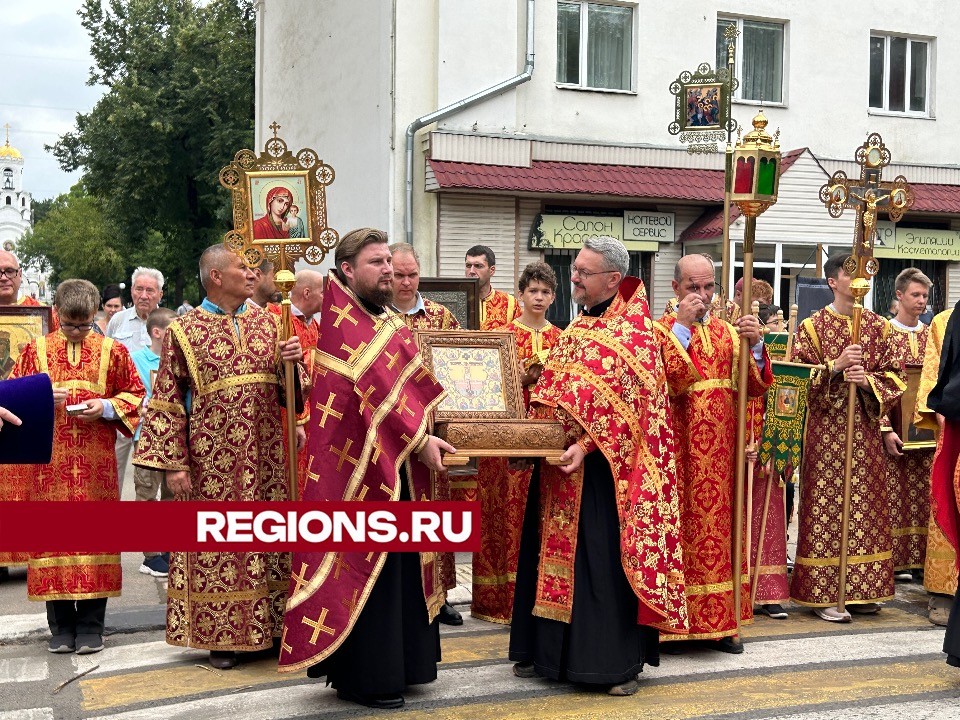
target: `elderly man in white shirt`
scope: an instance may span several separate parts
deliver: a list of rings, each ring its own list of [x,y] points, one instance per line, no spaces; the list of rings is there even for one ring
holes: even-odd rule
[[[121,343],[132,353],[150,345],[150,338],[146,323],[147,319],[151,312],[157,308],[163,296],[164,276],[160,271],[152,268],[138,267],[133,272],[131,284],[132,307],[118,312],[112,317],[107,327],[106,335]],[[131,452],[133,442],[131,438],[123,437],[119,432],[115,448],[117,459],[118,475],[121,491],[126,468]]]

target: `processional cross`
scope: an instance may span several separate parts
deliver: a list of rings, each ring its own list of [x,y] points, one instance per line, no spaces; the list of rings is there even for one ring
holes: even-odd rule
[[[913,190],[901,174],[892,182],[881,181],[882,168],[889,164],[891,156],[878,133],[871,133],[861,147],[856,150],[855,160],[861,167],[860,184],[854,184],[843,171],[837,171],[820,190],[820,197],[832,218],[839,218],[845,208],[857,209],[852,250],[843,267],[845,272],[852,277],[850,290],[854,297],[850,344],[859,345],[861,341],[861,322],[864,298],[870,287],[870,279],[878,272],[879,264],[873,255],[878,209],[883,208],[893,222],[898,222],[914,202]],[[851,381],[848,386],[845,460],[841,515],[841,533],[837,611],[845,614],[846,582],[847,576],[854,430],[857,386]]]
[[[339,236],[327,223],[326,189],[334,180],[334,169],[322,161],[313,149],[303,148],[294,154],[277,134],[281,126],[275,121],[268,126],[272,132],[259,155],[248,149],[238,150],[232,163],[220,169],[220,184],[232,192],[234,229],[225,235],[223,243],[253,269],[268,259],[276,269],[275,283],[281,294],[282,341],[293,335],[290,294],[295,282],[295,263],[301,260],[313,265],[318,265],[339,242]],[[286,393],[287,468],[290,500],[298,500],[294,368],[288,361],[285,365],[284,382]],[[295,228],[289,214],[294,207],[303,214]],[[279,212],[282,222],[273,220],[273,212]],[[278,211],[274,209],[274,203],[282,204],[287,204]],[[271,221],[264,225],[263,216]]]

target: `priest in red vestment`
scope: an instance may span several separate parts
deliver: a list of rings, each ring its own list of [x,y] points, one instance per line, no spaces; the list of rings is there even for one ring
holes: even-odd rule
[[[946,541],[953,548],[955,561],[952,573],[956,578],[960,563],[960,474],[960,368],[960,302],[958,302],[948,320],[944,334],[939,377],[936,384],[929,393],[926,404],[928,409],[944,419],[931,481],[931,512]],[[943,649],[949,665],[960,668],[960,589],[954,597],[947,624]]]
[[[793,348],[793,360],[826,367],[811,374],[801,476],[798,539],[794,570],[790,581],[793,601],[812,608],[821,619],[833,622],[850,622],[850,612],[837,612],[841,542],[840,522],[843,495],[848,391],[849,383],[855,384],[853,473],[851,483],[845,606],[856,613],[877,613],[880,603],[895,597],[889,493],[886,481],[886,458],[879,423],[905,390],[902,366],[902,346],[892,341],[889,323],[871,311],[863,309],[860,344],[851,344],[853,296],[849,289],[852,277],[843,270],[846,254],[836,254],[824,264],[824,273],[834,294],[834,302],[801,322]]]
[[[763,396],[772,381],[770,359],[763,344],[758,318],[749,314],[740,315],[734,326],[709,312],[715,289],[714,263],[707,255],[687,255],[677,263],[673,288],[680,302],[675,313],[663,317],[656,325],[664,357],[679,448],[677,463],[681,502],[681,524],[687,599],[690,626],[688,635],[663,635],[662,640],[693,639],[715,641],[714,648],[725,652],[742,653],[734,607],[736,591],[741,594],[741,621],[751,621],[750,580],[746,562],[748,547],[744,552],[740,588],[734,588],[732,549],[737,413],[737,393],[743,391],[753,398]],[[745,340],[752,347],[747,388],[738,388],[740,345]]]
[[[197,309],[173,320],[165,337],[159,365],[133,464],[166,472],[167,486],[178,498],[199,501],[279,501],[289,498],[285,446],[280,416],[284,361],[299,361],[303,356],[297,336],[281,343],[278,317],[248,304],[256,274],[221,243],[207,248],[200,257],[200,277],[208,295]],[[280,632],[290,570],[288,553],[224,551],[220,552],[172,552],[168,585],[166,639],[168,644],[210,650],[210,664],[219,669],[230,669],[238,663],[237,652],[269,649]],[[298,445],[304,441],[302,428],[298,428]]]
[[[423,363],[411,333],[399,315],[390,310],[393,271],[386,233],[367,228],[350,232],[339,241],[322,311],[309,449],[311,460],[303,499],[309,501],[393,501],[433,499],[430,471],[442,472],[441,453],[454,448],[427,432],[430,413],[446,394]],[[281,671],[307,670],[311,677],[325,676],[341,699],[376,708],[401,708],[406,687],[436,680],[440,649],[436,616],[445,599],[436,553],[338,552],[293,553],[290,593],[286,609],[279,661]]]
[[[138,424],[138,408],[146,391],[124,345],[91,332],[100,298],[98,289],[86,280],[68,280],[58,286],[55,303],[64,322],[59,330],[30,342],[19,357],[11,377],[47,373],[52,380],[55,406],[53,455],[49,465],[6,466],[3,473],[18,477],[28,493],[24,499],[35,501],[88,501],[119,500],[114,444],[117,430],[130,437]],[[48,622],[52,637],[47,648],[53,653],[93,653],[102,649],[107,598],[121,595],[120,553],[74,553],[31,553],[28,566],[27,589],[29,600],[46,601]],[[82,411],[67,413],[66,406],[86,406]]]
[[[585,309],[560,336],[531,395],[532,417],[554,418],[564,426],[570,443],[558,467],[541,463],[530,484],[521,538],[509,652],[517,677],[538,676],[605,687],[610,695],[633,695],[639,688],[637,675],[645,664],[659,665],[658,632],[683,633],[687,625],[675,460],[676,452],[663,361],[653,330],[643,283],[628,276],[629,254],[619,239],[603,236],[586,240],[572,267],[573,298]]]

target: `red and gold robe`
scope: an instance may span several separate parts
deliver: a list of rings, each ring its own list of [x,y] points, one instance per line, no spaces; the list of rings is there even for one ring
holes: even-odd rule
[[[531,395],[531,417],[554,418],[564,426],[571,443],[576,441],[588,452],[599,449],[610,464],[614,480],[621,542],[621,563],[627,580],[638,599],[638,623],[670,633],[683,633],[687,628],[683,559],[680,541],[680,516],[675,459],[676,452],[663,361],[655,338],[644,288],[640,279],[628,277],[622,283],[612,303],[599,317],[580,314],[560,336]],[[583,469],[566,476],[556,466],[541,465],[541,542],[534,616],[570,623],[574,600],[575,563]]]
[[[937,457],[942,450],[943,438],[935,413],[928,408],[927,401],[930,392],[937,383],[946,326],[953,309],[951,308],[935,316],[931,322],[924,355],[923,368],[918,394],[914,422],[918,427],[936,431],[938,435]],[[956,564],[957,558],[953,547],[931,513],[927,527],[928,531],[926,553],[924,564],[924,586],[927,592],[953,596],[957,593],[958,580]]]
[[[490,294],[480,302],[480,330],[498,330],[519,316],[522,311],[516,297],[509,293],[493,289]]]
[[[446,394],[424,364],[413,337],[400,316],[390,311],[373,316],[350,290],[332,274],[324,297],[316,371],[317,396],[327,399],[327,413],[322,412],[316,399],[311,417],[310,464],[304,501],[400,501],[403,466],[410,497],[419,500],[433,499],[430,471],[413,456],[426,444],[429,415]],[[387,558],[386,552],[295,552],[279,660],[280,671],[294,671],[318,663],[331,655],[350,634]],[[423,592],[429,621],[433,620],[445,600],[436,553],[420,553]]]
[[[893,541],[893,560],[896,571],[923,567],[927,548],[927,536],[930,517],[929,507],[930,477],[935,449],[904,450],[902,457],[887,456],[887,479],[890,502],[891,525]],[[928,327],[921,322],[918,330],[906,330],[891,322],[890,342],[898,342],[901,346],[901,354],[906,365],[922,366],[929,332]],[[891,429],[888,422],[882,422],[882,432]]]
[[[302,315],[297,315],[291,312],[291,324],[293,333],[299,338],[303,354],[303,364],[308,382],[303,386],[304,410],[297,418],[297,425],[305,426],[305,431],[309,431],[308,418],[309,420],[310,395],[314,364],[319,332],[319,324],[314,320],[307,321]],[[307,448],[306,442],[297,454],[298,462],[298,497],[302,497],[308,465]],[[268,303],[266,309],[278,317],[282,317],[282,308],[280,304],[274,303]],[[286,444],[286,409],[281,408],[281,419],[285,435],[284,441]]]
[[[126,348],[120,343],[90,332],[80,343],[71,343],[58,331],[29,343],[19,357],[11,377],[20,377],[41,373],[49,374],[54,388],[68,389],[67,405],[97,399],[111,403],[115,412],[115,420],[82,421],[66,414],[64,405],[55,407],[53,452],[50,465],[6,466],[3,473],[19,474],[27,494],[19,499],[35,501],[92,501],[119,500],[117,469],[114,447],[117,431],[131,437],[139,420],[137,409],[146,392]],[[119,596],[121,589],[120,553],[79,553],[33,553],[29,555],[27,586],[28,598],[32,600],[79,600]]]
[[[811,377],[801,472],[798,542],[791,582],[791,595],[795,602],[812,607],[830,607],[838,602],[841,531],[840,525],[844,478],[848,384],[833,368],[834,361],[851,341],[851,319],[828,306],[805,320],[799,328],[793,350],[794,361],[826,366],[826,370],[814,370]],[[885,452],[880,433],[880,419],[898,399],[905,388],[900,345],[891,342],[889,324],[875,313],[863,310],[861,337],[869,390],[857,389],[854,426],[854,450],[847,557],[847,585],[845,597],[846,604],[871,603],[894,598],[892,546]]]
[[[253,306],[234,316],[215,313],[203,306],[172,321],[165,337],[158,370],[133,463],[156,470],[190,472],[192,487],[190,501],[280,501],[288,498],[284,436],[281,424],[279,389],[284,370],[278,353],[279,319],[262,309]],[[273,636],[279,636],[289,577],[289,553],[210,551],[197,553],[172,552],[168,585],[166,639],[168,644],[229,652],[271,648]]]
[[[693,639],[716,639],[738,634],[738,624],[734,612],[733,564],[732,560],[733,514],[739,370],[739,335],[733,326],[711,315],[707,323],[694,323],[686,351],[672,331],[677,316],[667,314],[656,325],[664,357],[679,448],[677,461],[681,516],[681,529],[690,631],[688,636],[662,636],[660,640]],[[751,356],[746,392],[751,397],[763,396],[772,381],[771,362],[765,347],[763,373]],[[744,548],[741,576],[741,621],[753,620],[744,533]]]
[[[764,468],[759,461],[755,464],[753,480],[751,528],[751,583],[757,577],[757,586],[754,592],[755,605],[778,604],[789,600],[789,586],[786,563],[787,548],[785,508],[785,483],[772,463]],[[767,395],[750,401],[755,447],[762,443],[764,418],[767,404]],[[764,502],[767,498],[768,483],[772,483],[766,510],[766,524],[763,523]],[[763,529],[763,547],[759,546]]]
[[[401,313],[402,318],[407,326],[411,331],[422,330],[456,330],[461,328],[457,319],[449,309],[440,303],[432,301],[423,297],[424,308],[413,314]]]
[[[510,470],[506,458],[480,458],[478,468],[478,481],[481,506],[481,550],[473,556],[473,581],[471,614],[480,619],[507,624],[511,621],[521,532],[532,470]],[[550,323],[540,329],[533,329],[515,319],[502,329],[515,333],[520,369],[533,356],[550,349],[556,342],[562,332]],[[529,408],[530,386],[523,386],[525,407]]]

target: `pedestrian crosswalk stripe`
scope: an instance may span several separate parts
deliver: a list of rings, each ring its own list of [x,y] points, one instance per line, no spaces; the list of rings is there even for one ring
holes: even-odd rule
[[[901,718],[905,720],[957,720],[958,714],[957,703],[946,701],[942,696],[936,699],[926,699],[915,701],[905,701],[897,703],[866,706],[862,703],[850,708],[832,708],[828,710],[803,712],[789,715],[778,715],[776,720],[863,720],[867,718]]]
[[[0,660],[0,683],[21,682],[29,682],[47,679],[49,674],[47,659],[42,660],[31,658],[9,658]]]
[[[55,716],[52,708],[37,708],[33,709],[28,709],[8,711],[0,711],[0,720],[54,720]]]

